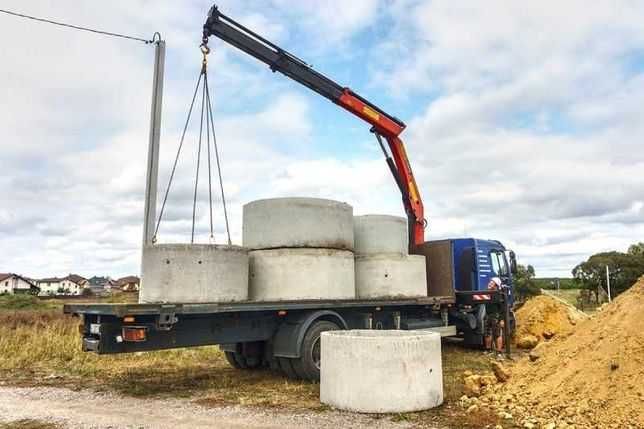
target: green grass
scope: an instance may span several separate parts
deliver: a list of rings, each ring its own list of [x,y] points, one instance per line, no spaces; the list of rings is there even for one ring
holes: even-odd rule
[[[549,291],[551,294],[560,298],[575,307],[587,313],[591,313],[595,312],[598,306],[593,303],[589,304],[585,304],[582,309],[579,304],[578,299],[581,289],[562,289],[558,291]]]
[[[0,310],[42,310],[55,308],[59,306],[59,304],[42,300],[35,296],[26,294],[18,294],[14,295],[4,294],[0,296]]]

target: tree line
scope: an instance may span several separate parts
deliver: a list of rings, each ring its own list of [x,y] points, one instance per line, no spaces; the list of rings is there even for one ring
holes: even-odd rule
[[[644,273],[644,242],[639,242],[630,246],[626,252],[611,251],[598,253],[593,255],[573,268],[572,273],[572,279],[560,279],[560,288],[565,289],[570,288],[586,290],[595,297],[595,302],[600,302],[600,295],[607,294],[606,266],[608,266],[611,291],[613,298],[633,285]],[[521,299],[539,294],[541,288],[552,288],[552,283],[556,279],[536,278],[534,266],[530,265],[518,265],[518,272],[514,275],[515,291],[517,298]]]
[[[594,295],[597,302],[599,301],[599,294],[608,292],[608,284],[606,276],[606,267],[608,266],[611,294],[612,296],[616,296],[630,287],[637,281],[640,276],[644,275],[644,242],[640,242],[630,246],[626,252],[621,252],[613,251],[594,254],[585,261],[577,265],[572,271],[574,281],[579,288],[588,290]]]

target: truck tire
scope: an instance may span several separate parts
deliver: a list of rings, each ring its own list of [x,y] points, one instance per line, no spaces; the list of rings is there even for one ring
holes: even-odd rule
[[[311,324],[306,333],[302,342],[299,359],[292,359],[292,365],[294,370],[298,377],[305,380],[314,381],[319,381],[320,377],[320,334],[325,331],[340,330],[339,326],[332,322],[324,320],[320,320]]]
[[[277,357],[281,371],[290,379],[298,379],[300,378],[296,372],[293,367],[292,363],[298,359],[293,359],[281,357]]]
[[[246,358],[245,356],[246,368],[249,369],[256,369],[260,368],[264,366],[264,362],[262,358],[257,356],[247,356]]]
[[[226,351],[225,354],[226,359],[231,366],[237,369],[256,369],[262,367],[264,362],[260,357],[256,357],[252,356],[246,357],[239,353]]]
[[[237,364],[237,368],[242,369],[248,369],[247,363],[245,358],[241,353],[233,352],[233,358],[234,360]]]
[[[234,356],[235,354],[234,352],[226,351],[225,352],[225,357],[227,361],[232,367],[237,369],[241,369],[241,368]]]

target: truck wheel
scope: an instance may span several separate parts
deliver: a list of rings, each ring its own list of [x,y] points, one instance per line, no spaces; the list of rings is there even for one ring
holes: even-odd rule
[[[253,356],[247,356],[246,358],[245,356],[246,367],[249,369],[255,369],[259,368],[263,366],[263,360],[261,357]]]
[[[281,357],[277,357],[281,371],[289,378],[294,379],[300,378],[294,369],[292,364],[296,359],[285,358]]]
[[[320,334],[326,331],[341,330],[338,325],[329,321],[322,320],[313,323],[306,332],[301,347],[299,359],[293,359],[292,364],[293,368],[298,376],[303,379],[311,381],[319,381],[320,377],[320,362],[321,358],[320,349]]]
[[[234,352],[226,351],[225,352],[225,357],[229,364],[234,368],[239,369],[241,368],[239,364],[237,362],[234,355],[236,354]]]
[[[237,368],[242,369],[248,369],[247,363],[245,357],[240,353],[233,352],[233,358],[234,360],[237,364]]]

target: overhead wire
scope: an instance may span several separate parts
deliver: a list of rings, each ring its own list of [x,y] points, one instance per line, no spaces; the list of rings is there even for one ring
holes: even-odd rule
[[[3,9],[0,9],[0,13],[2,13],[13,16],[50,24],[73,29],[89,32],[96,34],[142,42],[146,44],[150,44],[155,42],[155,38],[150,39],[146,39],[134,36],[118,33],[95,29],[93,28],[70,24],[49,19],[43,18],[7,10]]]

